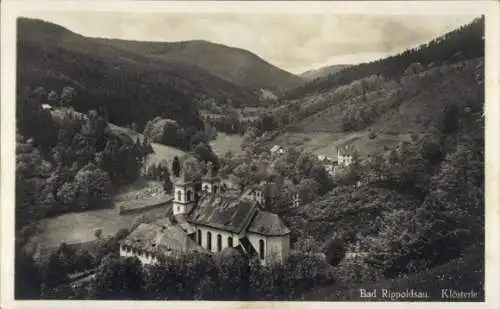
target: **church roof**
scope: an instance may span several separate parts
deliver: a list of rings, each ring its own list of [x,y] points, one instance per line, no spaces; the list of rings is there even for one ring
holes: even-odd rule
[[[187,234],[191,234],[196,232],[196,230],[192,225],[187,222],[184,215],[183,214],[179,214],[174,216],[178,224]]]
[[[178,178],[174,176],[174,180],[173,183],[180,186],[188,184],[193,184],[195,181],[195,179],[186,175],[186,174],[182,169]]]
[[[165,218],[158,221],[150,223],[142,223],[125,238],[122,242],[123,245],[143,250],[152,253],[156,253],[163,254],[170,250],[183,251],[183,252],[196,250],[201,251],[206,251],[202,247],[198,246],[182,229],[179,225],[172,224],[168,219]]]
[[[265,235],[268,236],[281,236],[286,235],[290,233],[290,231],[283,222],[278,215],[270,212],[264,211],[259,210],[250,224],[247,231]]]
[[[252,218],[257,210],[257,202],[239,197],[235,196],[206,195],[199,201],[197,206],[193,210],[188,217],[187,220],[193,223],[207,226],[227,231],[238,233],[244,228]]]
[[[221,178],[215,170],[213,166],[214,165],[209,164],[208,166],[207,173],[204,175],[203,175],[202,179],[205,180],[211,181],[212,180],[218,180]]]

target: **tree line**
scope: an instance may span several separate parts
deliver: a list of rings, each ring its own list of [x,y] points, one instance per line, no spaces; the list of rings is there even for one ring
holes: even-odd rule
[[[110,130],[105,120],[94,111],[85,116],[68,109],[64,112],[60,110],[57,114],[41,106],[49,101],[47,92],[39,86],[33,91],[29,91],[18,97],[16,160],[16,222],[18,228],[44,217],[74,211],[78,211],[106,207],[115,187],[133,182],[139,177],[144,159],[153,150],[147,139],[143,142],[131,140],[128,136],[119,136]]]
[[[399,78],[411,63],[419,63],[426,67],[430,65],[437,66],[444,64],[450,64],[469,59],[484,57],[484,16],[476,19],[472,22],[418,47],[407,50],[399,54],[375,61],[345,68],[338,72],[325,77],[319,78],[291,90],[284,95],[282,99],[294,99],[302,97],[308,93],[319,92],[329,89],[348,84],[355,80],[374,74],[380,74],[389,79]]]

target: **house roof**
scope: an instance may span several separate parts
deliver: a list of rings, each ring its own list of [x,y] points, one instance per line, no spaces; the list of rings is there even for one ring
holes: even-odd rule
[[[243,194],[243,196],[248,197],[250,196],[252,192],[254,192],[258,190],[262,191],[263,196],[266,197],[270,197],[272,198],[277,196],[279,192],[279,188],[277,184],[275,183],[267,183],[263,181],[262,182],[248,186],[246,191]]]
[[[337,149],[339,154],[342,155],[352,155],[355,149],[354,145],[344,145],[346,146],[338,147]]]
[[[194,242],[182,229],[179,225],[173,225],[166,217],[156,222],[150,223],[142,223],[125,238],[122,242],[123,245],[139,249],[153,253],[164,254],[168,251],[172,250],[179,251],[191,251],[196,250],[203,251],[205,250]]]
[[[277,145],[275,145],[270,149],[271,153],[273,153],[279,150],[280,148],[281,150],[281,146]]]
[[[283,222],[278,215],[270,212],[264,211],[259,210],[256,214],[249,226],[247,231],[270,236],[279,236],[286,235],[290,233],[290,231]]]
[[[194,223],[232,232],[239,233],[248,223],[251,220],[257,209],[257,203],[258,202],[236,196],[205,195],[200,200],[197,207],[194,208],[187,218],[188,221]]]
[[[190,224],[187,221],[183,214],[178,214],[180,215],[174,215],[175,218],[178,224],[187,234],[191,234],[196,232],[196,229]]]

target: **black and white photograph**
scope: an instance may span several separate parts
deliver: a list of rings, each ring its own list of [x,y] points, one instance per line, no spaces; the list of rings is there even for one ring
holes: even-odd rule
[[[320,10],[294,4],[274,4],[247,12],[235,4],[212,6],[195,1],[176,11],[168,1],[118,1],[115,7],[61,1],[48,6],[11,4],[15,16],[2,21],[2,46],[9,45],[15,58],[8,58],[2,47],[2,71],[12,69],[12,75],[2,75],[2,188],[2,224],[2,241],[7,232],[11,267],[2,264],[2,282],[12,285],[11,301],[73,300],[295,302],[486,302],[486,259],[493,240],[486,241],[488,216],[498,216],[498,205],[486,205],[486,173],[498,187],[497,163],[485,163],[485,157],[498,161],[498,153],[486,154],[487,121],[491,121],[485,92],[487,64],[486,55],[488,21],[497,6],[482,5],[465,11],[466,0],[455,9],[406,9],[397,2],[371,14],[360,9],[345,11],[331,3]],[[10,9],[2,4],[2,20]],[[8,191],[13,203],[4,200]]]

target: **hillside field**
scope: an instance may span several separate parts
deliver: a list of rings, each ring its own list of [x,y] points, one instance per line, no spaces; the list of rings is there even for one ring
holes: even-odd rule
[[[46,248],[58,247],[63,242],[71,244],[87,242],[95,239],[94,233],[95,229],[102,229],[102,237],[112,236],[121,229],[128,228],[133,224],[135,220],[143,216],[150,218],[160,217],[166,213],[168,206],[167,206],[136,213],[119,215],[116,209],[103,209],[77,213],[71,213],[65,214],[51,218],[41,219],[38,225],[36,234],[30,240],[30,244],[36,244],[41,247]]]
[[[313,153],[318,155],[322,155],[334,157],[337,155],[336,147],[341,147],[347,145],[354,145],[359,153],[361,157],[366,157],[383,151],[385,147],[389,147],[402,141],[406,141],[410,139],[410,134],[379,134],[374,139],[370,139],[368,131],[360,131],[362,132],[342,133],[318,132],[303,133],[287,132],[277,137],[269,142],[270,147],[275,144],[296,147]]]
[[[222,132],[218,132],[216,139],[210,142],[210,145],[214,151],[218,156],[223,156],[226,152],[230,151],[234,154],[237,154],[241,152],[241,147],[243,140],[243,136],[236,134],[227,134]]]

